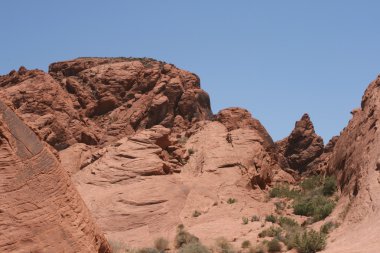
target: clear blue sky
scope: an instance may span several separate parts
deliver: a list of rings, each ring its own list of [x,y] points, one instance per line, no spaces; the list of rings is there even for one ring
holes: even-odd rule
[[[51,0],[22,1],[2,0],[0,4],[0,74],[4,74],[21,65],[31,68],[47,69],[49,63],[84,56],[121,56],[150,57],[166,61],[198,74],[203,88],[210,94],[214,113],[225,107],[238,106],[246,108],[263,123],[275,140],[288,136],[298,118],[305,112],[309,113],[319,134],[327,141],[332,136],[338,134],[346,125],[351,116],[349,111],[359,106],[362,95],[369,82],[375,78],[380,71],[380,1],[323,0],[313,1],[298,0],[276,1],[272,0],[262,1],[248,0],[244,1],[200,0],[195,1],[161,0],[112,1],[78,0],[55,1]]]

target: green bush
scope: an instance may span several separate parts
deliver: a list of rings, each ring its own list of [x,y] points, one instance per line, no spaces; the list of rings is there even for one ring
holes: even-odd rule
[[[228,204],[233,204],[237,202],[238,201],[234,198],[229,198],[227,201]]]
[[[269,237],[280,237],[281,235],[282,229],[278,227],[271,226],[271,227],[260,232],[258,235],[260,238]]]
[[[248,240],[246,240],[242,242],[241,247],[244,248],[249,248],[251,246],[251,242]]]
[[[193,242],[185,245],[179,250],[179,253],[210,253],[210,252],[205,246],[198,242]]]
[[[177,233],[175,239],[175,246],[177,249],[182,247],[187,244],[191,243],[195,243],[199,242],[199,238],[191,234],[185,230],[183,225],[182,224],[178,226]]]
[[[290,189],[289,185],[276,185],[275,187],[270,190],[269,195],[272,198],[278,197],[279,198],[288,198],[293,199],[299,196],[300,196],[300,191],[294,189]]]
[[[330,221],[328,222],[327,222],[321,226],[320,231],[320,232],[324,234],[328,234],[336,225],[332,222]]]
[[[312,176],[303,180],[300,184],[300,187],[305,191],[311,191],[321,186],[322,182],[321,176],[317,175],[319,176]]]
[[[299,224],[294,219],[282,216],[278,219],[278,224],[282,227],[290,227],[299,226]]]
[[[158,251],[162,252],[166,250],[167,249],[168,249],[169,244],[168,240],[165,239],[161,237],[159,238],[157,238],[154,242],[154,246]]]
[[[326,245],[326,235],[323,233],[318,232],[314,230],[309,230],[311,231],[306,231],[301,234],[297,234],[295,241],[295,247],[299,253],[314,253],[320,251],[324,249]]]
[[[268,242],[267,247],[268,245],[268,251],[271,252],[277,252],[281,251],[282,248],[280,243],[279,240],[276,239],[272,239],[272,240]]]
[[[337,185],[335,177],[327,177],[324,182],[322,190],[323,194],[323,195],[327,196],[331,196],[332,195],[336,192],[337,188]]]
[[[268,215],[267,215],[265,219],[265,221],[272,222],[272,223],[276,223],[277,219],[276,216],[275,216],[272,214]]]
[[[318,221],[323,219],[325,218],[331,213],[335,206],[335,203],[331,200],[323,196],[317,195],[315,196],[310,196],[312,197],[306,196],[307,197],[297,199],[294,204],[294,214],[298,215],[302,215],[312,217],[314,221]]]
[[[217,252],[224,253],[235,253],[235,249],[234,251],[232,244],[230,244],[224,237],[220,237],[216,239],[216,242]]]

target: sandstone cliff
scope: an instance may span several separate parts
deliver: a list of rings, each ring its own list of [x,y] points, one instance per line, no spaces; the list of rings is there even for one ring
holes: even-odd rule
[[[49,150],[38,138],[7,106],[0,102],[0,194],[1,201],[0,216],[1,231],[0,236],[0,252],[106,252],[110,252],[109,245],[94,223],[88,210],[78,193],[71,183],[70,179],[55,157]]]

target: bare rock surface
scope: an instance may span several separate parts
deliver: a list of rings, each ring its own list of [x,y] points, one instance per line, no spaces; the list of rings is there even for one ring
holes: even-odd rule
[[[298,172],[306,172],[307,166],[311,163],[323,153],[324,146],[322,138],[315,133],[314,127],[312,123],[308,114],[304,114],[300,120],[296,122],[295,127],[290,135],[277,143],[278,148],[280,153],[285,157],[290,168]]]
[[[4,104],[0,101],[0,197],[1,201],[0,214],[0,252],[110,252],[107,242],[94,223],[88,210],[78,193],[71,183],[69,176],[61,167],[57,159],[30,129]]]
[[[165,171],[165,158],[159,154],[165,150],[157,144],[157,140],[168,134],[164,127],[158,126],[138,133],[105,148],[104,154],[95,162],[85,167],[73,177],[81,194],[107,236],[112,241],[121,241],[135,247],[140,247],[152,244],[154,239],[161,236],[172,242],[178,224],[183,224],[193,233],[207,243],[211,244],[218,236],[225,236],[232,241],[235,237],[236,245],[241,242],[242,238],[254,238],[261,229],[260,223],[245,228],[241,221],[243,215],[249,216],[255,213],[259,215],[272,211],[273,203],[260,203],[265,197],[263,190],[269,182],[277,181],[290,181],[294,180],[290,175],[282,171],[276,161],[272,159],[263,145],[264,141],[260,132],[254,129],[237,129],[230,131],[220,122],[205,122],[200,124],[195,132],[183,146],[188,154],[184,155],[186,163],[178,174],[170,170]],[[227,204],[228,198],[235,198],[238,202],[234,205]],[[197,218],[193,217],[193,212],[197,210],[203,214]],[[225,227],[225,231],[220,231],[221,226]]]

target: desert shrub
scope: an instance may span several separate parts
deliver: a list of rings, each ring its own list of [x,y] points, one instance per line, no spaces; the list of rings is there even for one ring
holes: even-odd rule
[[[188,151],[189,155],[191,155],[195,153],[195,149],[191,148],[189,148]]]
[[[270,222],[275,223],[277,220],[276,216],[275,216],[272,214],[268,215],[267,215],[265,219],[265,221],[266,221]]]
[[[237,202],[238,201],[234,198],[229,198],[227,201],[228,204],[233,204]]]
[[[294,204],[294,214],[299,215],[310,216],[311,218],[312,216],[314,221],[317,221],[321,220],[325,218],[331,213],[335,206],[335,203],[331,200],[323,196],[317,195],[315,196],[308,196],[301,198],[297,199]]]
[[[157,249],[153,248],[143,248],[138,250],[137,249],[137,253],[159,253],[159,251]]]
[[[277,252],[281,251],[282,248],[280,243],[278,239],[272,239],[272,240],[268,242],[267,247],[268,245],[268,251],[271,252]]]
[[[227,241],[228,240],[223,237],[220,237],[216,239],[216,244],[217,252],[224,253],[235,253],[235,249],[234,251],[232,244]]]
[[[275,202],[276,212],[280,212],[285,209],[286,205],[286,203],[281,201],[279,202]]]
[[[242,221],[244,225],[248,224],[249,220],[247,217],[242,217]]]
[[[260,232],[258,235],[260,238],[267,237],[280,237],[282,230],[281,228],[272,226],[271,227]]]
[[[199,238],[191,234],[185,230],[183,225],[182,224],[178,226],[177,233],[175,239],[175,246],[177,249],[182,247],[187,244],[199,242]]]
[[[290,227],[299,226],[299,224],[293,219],[288,217],[281,216],[278,220],[278,224],[282,227]]]
[[[197,210],[195,210],[192,215],[193,217],[197,217],[201,215],[201,214],[202,213]]]
[[[300,191],[294,189],[290,189],[289,185],[276,185],[275,187],[270,190],[269,195],[272,198],[278,197],[279,198],[288,198],[293,199],[299,196],[300,195]]]
[[[328,234],[331,230],[335,228],[335,226],[336,226],[334,222],[330,221],[328,222],[327,222],[321,226],[320,231],[320,232],[324,234]]]
[[[179,250],[179,253],[210,253],[210,252],[205,246],[198,242],[193,242],[185,245]]]
[[[311,231],[306,231],[300,234],[297,234],[295,241],[295,247],[299,253],[314,253],[320,251],[324,249],[326,245],[326,235],[323,233],[318,232],[314,230],[309,230]]]
[[[241,245],[241,248],[249,248],[251,246],[251,242],[248,240],[244,240]]]
[[[336,192],[337,188],[337,185],[335,177],[327,177],[324,182],[322,190],[323,194],[323,195],[327,196],[331,196],[332,195]]]
[[[251,222],[258,221],[260,221],[260,217],[256,215],[253,215],[251,218]]]
[[[317,175],[319,176],[312,176],[303,180],[300,184],[300,187],[305,191],[311,191],[317,188],[321,185],[322,181],[321,176]]]
[[[111,251],[114,253],[123,253],[128,252],[128,246],[125,244],[119,241],[115,241],[109,240],[109,244],[111,248]]]
[[[168,240],[165,239],[161,237],[159,238],[157,238],[154,242],[154,246],[158,251],[162,252],[166,250],[168,248],[169,244]]]

